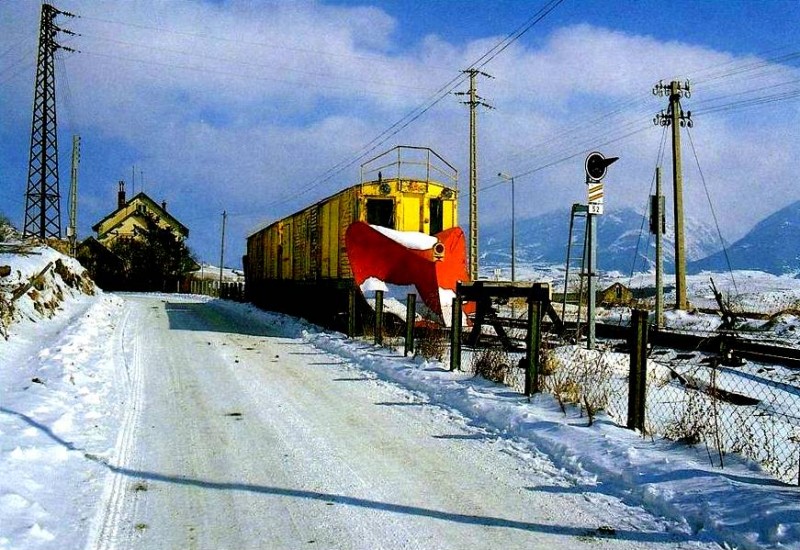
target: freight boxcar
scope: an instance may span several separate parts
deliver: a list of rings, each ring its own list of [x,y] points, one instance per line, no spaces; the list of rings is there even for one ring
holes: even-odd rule
[[[403,146],[392,149],[361,166],[361,182],[252,233],[247,239],[247,253],[244,259],[247,298],[260,307],[296,314],[327,325],[336,325],[336,319],[347,311],[348,292],[361,286],[368,280],[416,287],[422,301],[441,318],[445,315],[439,298],[455,287],[455,280],[466,280],[466,250],[463,233],[457,226],[457,170],[430,149]]]

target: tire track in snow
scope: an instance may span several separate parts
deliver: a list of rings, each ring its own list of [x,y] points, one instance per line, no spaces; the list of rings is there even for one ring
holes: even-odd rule
[[[128,477],[120,470],[129,466],[142,404],[142,348],[136,338],[130,338],[129,329],[137,324],[130,319],[142,315],[131,301],[125,301],[126,311],[116,334],[114,344],[115,356],[119,358],[122,364],[118,366],[127,399],[112,458],[106,464],[110,470],[107,475],[101,502],[98,510],[103,511],[95,516],[86,546],[87,550],[115,550],[120,535],[121,521],[130,492],[128,488]],[[132,342],[131,348],[126,349],[126,342]]]

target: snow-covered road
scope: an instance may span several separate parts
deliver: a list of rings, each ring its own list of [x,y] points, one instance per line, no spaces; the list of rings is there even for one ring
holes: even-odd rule
[[[573,476],[554,466],[545,455],[470,425],[459,413],[428,403],[425,397],[348,365],[342,356],[322,351],[299,336],[296,323],[262,325],[218,303],[167,297],[129,296],[117,331],[133,400],[126,409],[114,457],[108,460],[106,489],[88,546],[98,548],[396,548],[711,547],[666,521],[608,495],[574,490]]]

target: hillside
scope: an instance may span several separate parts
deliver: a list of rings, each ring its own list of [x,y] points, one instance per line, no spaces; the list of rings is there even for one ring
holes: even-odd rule
[[[759,270],[778,275],[785,274],[800,273],[800,200],[763,219],[748,233],[729,247],[728,256],[733,270]],[[690,263],[686,267],[691,274],[703,271],[728,271],[728,265],[724,253],[721,251]]]

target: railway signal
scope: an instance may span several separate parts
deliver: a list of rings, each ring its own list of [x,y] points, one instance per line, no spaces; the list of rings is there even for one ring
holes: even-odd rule
[[[611,157],[607,158],[599,152],[592,152],[586,158],[584,166],[585,170],[588,195],[587,216],[586,222],[587,226],[588,251],[587,255],[588,265],[588,288],[587,323],[588,327],[587,344],[587,349],[594,349],[595,343],[595,320],[596,314],[595,310],[596,292],[596,256],[597,252],[596,233],[596,223],[595,216],[603,214],[603,204],[604,196],[602,179],[606,176],[607,167],[617,161],[619,157]]]
[[[586,157],[585,164],[585,171],[588,179],[587,182],[598,182],[602,180],[606,173],[608,166],[618,160],[618,157],[605,158],[600,152],[592,152]]]

